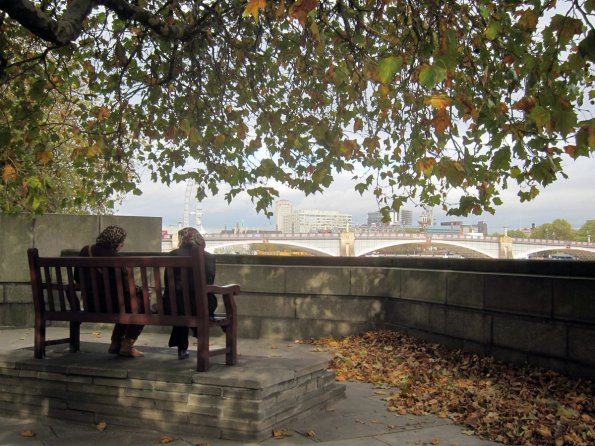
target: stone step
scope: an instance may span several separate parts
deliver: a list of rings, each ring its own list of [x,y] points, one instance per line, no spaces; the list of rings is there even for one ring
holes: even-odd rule
[[[96,424],[103,421],[109,425],[138,426],[156,430],[206,435],[231,440],[261,441],[269,437],[275,426],[306,416],[314,410],[318,410],[345,396],[345,386],[336,382],[334,373],[327,369],[329,357],[311,352],[307,346],[296,346],[282,353],[240,351],[237,366],[227,366],[215,358],[209,372],[199,373],[195,371],[194,354],[189,360],[179,361],[175,349],[143,346],[144,358],[130,359],[106,354],[104,343],[82,342],[80,353],[70,353],[65,346],[48,347],[47,357],[41,360],[33,358],[33,348],[24,348],[0,355],[0,413],[23,417],[44,417]]]

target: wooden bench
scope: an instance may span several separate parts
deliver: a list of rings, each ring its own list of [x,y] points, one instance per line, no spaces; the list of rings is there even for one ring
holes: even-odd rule
[[[40,257],[37,248],[28,249],[28,257],[35,315],[35,328],[34,351],[35,358],[44,358],[46,345],[69,343],[71,352],[80,351],[80,326],[81,322],[135,324],[149,326],[186,326],[197,330],[197,371],[208,371],[210,356],[225,354],[227,366],[237,362],[237,314],[234,296],[240,293],[239,285],[216,286],[206,284],[203,247],[194,247],[190,256],[170,256],[161,254],[108,257],[82,257],[76,256]],[[68,321],[70,325],[69,338],[46,340],[46,324],[50,321]],[[222,296],[225,312],[209,319],[207,292]],[[225,332],[225,347],[209,350],[209,327],[219,327]],[[181,268],[182,306],[175,297],[174,268]],[[117,296],[112,296],[108,282],[110,273],[117,278]],[[169,304],[163,300],[164,274],[168,274]],[[125,286],[131,296],[142,294],[142,298],[125,300]],[[192,294],[189,285],[190,273],[194,279],[195,290]],[[81,285],[75,282],[75,272],[78,268]],[[128,272],[128,283],[123,283],[123,270]],[[106,290],[103,296],[97,292],[99,286]],[[118,306],[114,308],[112,302],[117,298]],[[91,283],[83,283],[90,278]],[[99,285],[104,279],[104,286]]]

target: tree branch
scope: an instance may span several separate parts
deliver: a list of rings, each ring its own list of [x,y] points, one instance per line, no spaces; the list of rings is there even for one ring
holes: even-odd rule
[[[61,46],[67,44],[76,39],[82,30],[82,24],[84,19],[88,16],[94,5],[93,0],[72,0],[68,5],[62,17],[57,20],[52,18],[46,13],[39,9],[30,0],[0,0],[0,10],[4,11],[12,18],[34,34],[42,39],[56,44]]]

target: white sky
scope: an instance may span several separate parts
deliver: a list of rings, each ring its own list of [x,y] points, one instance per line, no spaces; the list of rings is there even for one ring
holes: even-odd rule
[[[503,232],[504,226],[513,229],[549,223],[558,218],[566,219],[576,230],[588,220],[595,220],[595,158],[582,158],[575,162],[571,161],[567,163],[568,180],[561,179],[549,186],[533,202],[521,203],[515,193],[510,189],[502,196],[504,204],[496,209],[496,215],[486,214],[480,216],[458,217],[447,217],[441,211],[433,210],[438,224],[442,221],[459,220],[472,224],[482,220],[487,222],[489,232]],[[353,215],[353,224],[364,224],[367,220],[367,213],[379,210],[372,194],[361,196],[354,189],[354,185],[349,176],[339,177],[325,193],[306,197],[301,192],[280,190],[280,198],[292,201],[295,209],[333,210]],[[116,209],[117,215],[151,216],[162,217],[163,226],[176,225],[184,220],[185,183],[168,186],[145,181],[141,186],[143,193],[141,197],[129,196]],[[275,225],[274,218],[268,220],[264,215],[256,213],[255,207],[247,196],[239,195],[229,206],[222,195],[206,199],[201,204],[203,212],[203,226],[207,232],[217,232],[226,227],[230,229],[242,223],[246,228],[273,229]],[[421,209],[406,207],[413,210],[414,219],[418,219]],[[195,216],[190,216],[192,224]]]

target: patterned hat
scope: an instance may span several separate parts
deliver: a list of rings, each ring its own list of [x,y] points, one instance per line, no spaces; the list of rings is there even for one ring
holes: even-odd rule
[[[200,234],[198,230],[192,227],[186,227],[178,230],[178,247],[188,247],[193,246],[204,245],[205,241],[201,234]]]
[[[112,225],[105,228],[99,235],[96,240],[96,245],[109,249],[116,249],[120,244],[124,242],[127,234],[125,230],[118,226]]]

